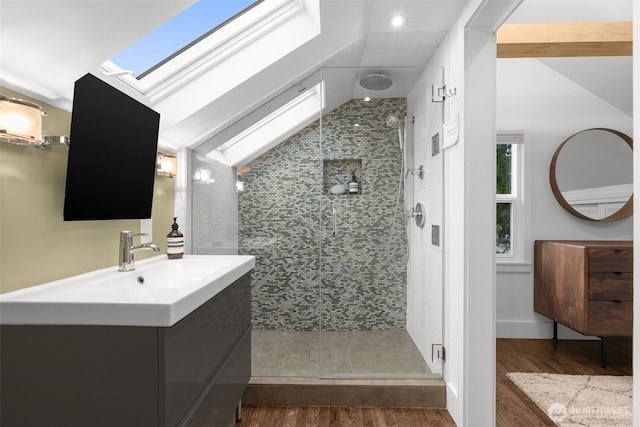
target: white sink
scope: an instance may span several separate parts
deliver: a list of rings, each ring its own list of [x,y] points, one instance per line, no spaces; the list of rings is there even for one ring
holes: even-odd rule
[[[163,255],[136,262],[136,270],[128,272],[118,272],[116,266],[0,295],[0,324],[67,325],[159,326],[170,327],[255,267],[255,256],[218,255],[187,255],[180,259],[172,260]]]

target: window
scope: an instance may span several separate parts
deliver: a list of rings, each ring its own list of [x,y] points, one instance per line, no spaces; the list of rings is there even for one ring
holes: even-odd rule
[[[517,149],[510,144],[497,144],[497,157],[496,162],[497,180],[496,191],[497,195],[496,218],[496,254],[511,255],[512,253],[511,243],[512,235],[512,225],[514,205],[514,199],[518,196],[514,192],[513,162]]]
[[[139,80],[155,68],[215,31],[220,27],[263,0],[200,0],[111,58],[111,62],[126,70],[132,70]]]
[[[520,131],[498,131],[497,135],[496,158],[496,256],[498,261],[513,261],[522,260],[524,249],[524,222],[522,164],[523,166],[523,139],[524,133]]]
[[[167,22],[168,39],[174,40],[171,34],[171,24],[175,21],[178,25],[177,31],[181,34],[186,24],[180,24],[182,18],[190,20],[190,14],[202,7],[212,7],[217,8],[220,3],[228,3],[239,8],[243,5],[249,5],[236,14],[172,54],[176,47],[184,44],[185,40],[175,39],[176,45],[167,43],[168,51],[157,51],[151,47],[157,45],[164,46],[161,34],[152,34],[143,38],[150,40],[152,44],[145,47],[144,43],[132,47],[131,58],[144,60],[142,64],[129,63],[119,55],[100,64],[103,74],[113,76],[146,97],[152,106],[180,88],[213,69],[221,70],[217,79],[207,74],[210,79],[217,81],[225,81],[226,87],[234,87],[235,78],[243,81],[247,80],[246,74],[251,73],[254,68],[250,67],[242,74],[230,59],[239,59],[241,54],[248,56],[247,62],[258,60],[256,64],[265,63],[275,55],[283,55],[319,34],[320,28],[318,21],[312,21],[315,25],[301,26],[297,23],[289,25],[300,31],[295,34],[300,37],[291,37],[291,29],[283,24],[318,16],[319,0],[200,0],[182,14]],[[279,48],[274,51],[269,51],[269,55],[256,55],[255,51],[264,47],[256,47],[261,41],[273,39],[279,41],[273,44]],[[130,74],[137,69],[142,70],[151,67],[136,76]],[[289,30],[287,38],[282,42],[282,31]],[[189,34],[187,40],[201,31],[194,27],[198,31]],[[141,49],[145,54],[139,53],[136,48]],[[213,21],[207,25],[216,25]]]

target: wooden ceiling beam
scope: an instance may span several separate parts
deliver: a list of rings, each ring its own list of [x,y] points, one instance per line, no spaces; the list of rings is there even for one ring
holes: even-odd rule
[[[497,32],[497,58],[553,57],[608,56],[632,56],[632,22],[574,22],[570,23],[522,24],[505,24]]]

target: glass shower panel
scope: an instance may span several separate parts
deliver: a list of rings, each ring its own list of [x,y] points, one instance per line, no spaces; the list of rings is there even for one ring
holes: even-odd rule
[[[431,373],[406,330],[408,252],[404,202],[403,143],[407,98],[374,97],[376,91],[369,91],[370,98],[351,96],[344,100],[333,100],[327,96],[327,107],[321,121],[322,189],[321,203],[322,221],[320,278],[322,295],[320,373],[321,377],[354,377],[375,378],[422,377]],[[364,69],[323,69],[324,86],[350,84],[362,77]]]
[[[239,219],[239,253],[256,255],[256,266],[252,276],[252,376],[299,377],[318,377],[317,346],[320,328],[319,257],[320,231],[319,227],[320,147],[319,114],[315,120],[256,159],[238,169],[238,179],[244,183],[244,190],[238,193]]]

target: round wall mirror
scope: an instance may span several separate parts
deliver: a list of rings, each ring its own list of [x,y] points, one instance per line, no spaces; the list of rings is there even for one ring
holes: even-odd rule
[[[566,139],[555,152],[551,162],[549,176],[553,194],[562,207],[574,216],[587,220],[598,221],[615,221],[629,217],[633,210],[633,140],[625,134],[608,128],[593,128],[578,132]]]

